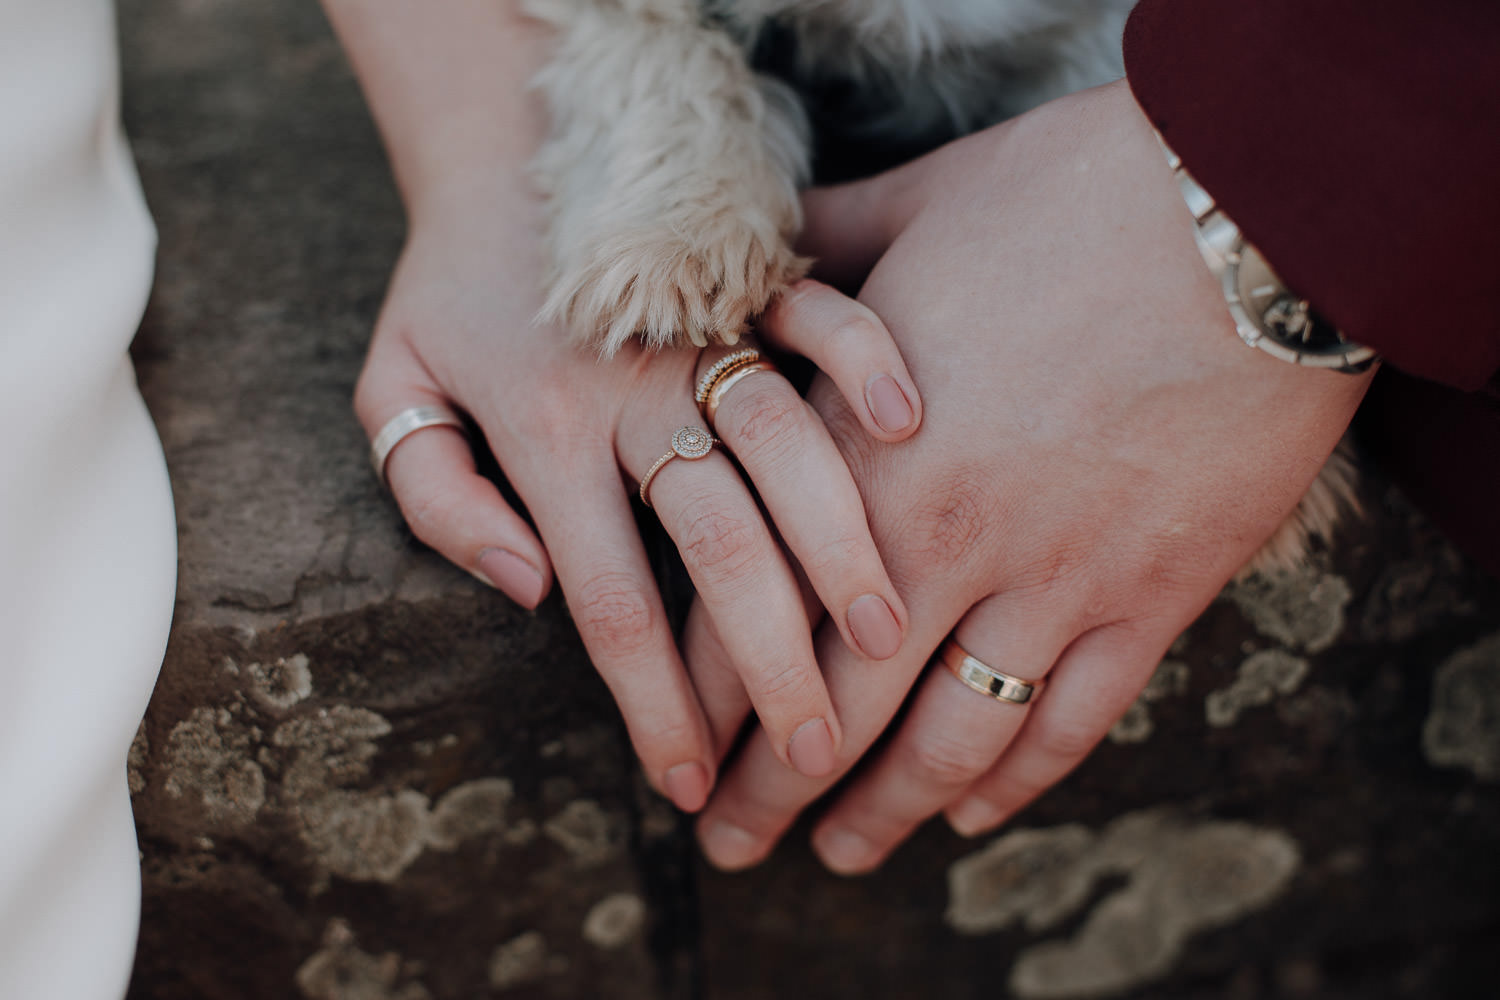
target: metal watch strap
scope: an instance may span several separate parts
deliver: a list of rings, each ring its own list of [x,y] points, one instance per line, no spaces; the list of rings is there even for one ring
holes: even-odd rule
[[[1364,372],[1379,359],[1374,350],[1350,341],[1341,331],[1317,315],[1309,302],[1290,291],[1253,246],[1245,241],[1237,225],[1217,205],[1214,199],[1184,168],[1179,156],[1157,135],[1182,196],[1195,221],[1195,235],[1200,252],[1213,274],[1218,277],[1238,334],[1243,342],[1290,363],[1354,374]],[[1263,325],[1275,322],[1280,336],[1272,336]]]

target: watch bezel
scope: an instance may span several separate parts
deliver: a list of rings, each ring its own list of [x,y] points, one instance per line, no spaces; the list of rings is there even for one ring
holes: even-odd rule
[[[1349,341],[1336,326],[1319,316],[1308,301],[1288,289],[1253,245],[1247,243],[1237,229],[1222,253],[1223,267],[1220,277],[1226,302],[1242,341],[1288,362],[1308,367],[1327,368],[1346,373],[1357,373],[1368,369],[1377,359],[1377,353],[1371,348]],[[1299,341],[1269,320],[1272,310],[1289,308],[1298,313],[1309,333]],[[1313,342],[1309,338],[1315,327],[1321,342]]]

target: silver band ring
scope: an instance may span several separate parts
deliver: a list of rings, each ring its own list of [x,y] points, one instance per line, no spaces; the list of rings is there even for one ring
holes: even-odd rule
[[[754,360],[737,366],[721,376],[713,385],[707,395],[702,407],[703,414],[710,427],[714,427],[718,408],[731,388],[744,378],[758,372],[778,372],[771,362],[764,360]]]
[[[403,410],[390,419],[372,439],[370,456],[376,475],[387,488],[386,467],[389,457],[395,447],[412,434],[425,428],[437,426],[450,426],[467,433],[463,422],[450,408],[436,405],[424,405]]]
[[[943,645],[939,657],[945,667],[967,686],[994,699],[1018,705],[1026,704],[1032,700],[1041,686],[1040,682],[1030,682],[994,669],[967,652],[954,638],[950,637]]]
[[[689,425],[674,432],[671,441],[671,449],[655,461],[641,479],[639,487],[639,495],[642,502],[649,510],[652,506],[649,497],[649,488],[656,475],[672,460],[678,458],[695,461],[706,457],[719,442],[707,431],[700,427]]]

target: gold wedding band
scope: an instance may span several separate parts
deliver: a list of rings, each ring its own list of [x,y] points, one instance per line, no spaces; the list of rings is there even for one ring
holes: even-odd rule
[[[372,440],[370,456],[376,474],[382,484],[389,488],[386,473],[386,466],[391,454],[398,444],[417,431],[436,426],[452,426],[467,435],[467,431],[462,420],[449,408],[436,405],[424,405],[403,410],[386,422]]]
[[[969,653],[951,636],[942,646],[939,657],[944,666],[968,687],[997,700],[1019,705],[1026,704],[1032,700],[1041,686],[1040,682],[1030,682],[994,669]]]
[[[671,441],[671,449],[655,461],[641,479],[639,487],[639,495],[642,502],[648,509],[652,508],[648,493],[650,485],[660,470],[672,460],[678,458],[695,461],[706,457],[718,442],[709,432],[700,427],[689,425],[674,432]]]

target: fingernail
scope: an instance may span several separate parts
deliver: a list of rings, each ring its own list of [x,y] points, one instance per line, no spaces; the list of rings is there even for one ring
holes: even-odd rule
[[[478,562],[480,572],[491,584],[525,607],[534,609],[543,597],[545,581],[541,573],[530,564],[512,552],[498,548],[489,548],[481,552]]]
[[[848,626],[853,639],[865,655],[873,659],[881,660],[891,657],[899,650],[902,640],[902,631],[899,623],[889,605],[879,595],[867,594],[858,598],[850,605],[847,615]]]
[[[721,820],[715,820],[702,825],[699,831],[699,843],[709,861],[719,868],[727,870],[736,870],[748,867],[760,860],[762,851],[760,841],[747,831]]]
[[[875,423],[888,433],[898,433],[909,428],[915,417],[914,409],[899,385],[891,375],[882,374],[871,380],[866,387],[866,401]]]
[[[947,812],[947,818],[950,825],[960,836],[972,837],[988,831],[998,825],[1004,817],[1003,812],[987,801],[976,797],[972,797],[962,802]]]
[[[709,778],[706,770],[701,764],[694,762],[686,762],[670,768],[663,777],[663,785],[668,796],[677,807],[686,812],[695,812],[703,807],[707,799],[709,788]]]
[[[875,859],[875,852],[872,844],[862,836],[846,828],[837,828],[818,834],[815,839],[815,849],[826,866],[838,874],[851,875],[867,870]]]
[[[793,766],[802,774],[809,777],[821,777],[831,772],[836,764],[833,741],[830,729],[823,717],[806,722],[796,730],[788,743],[788,756]]]

